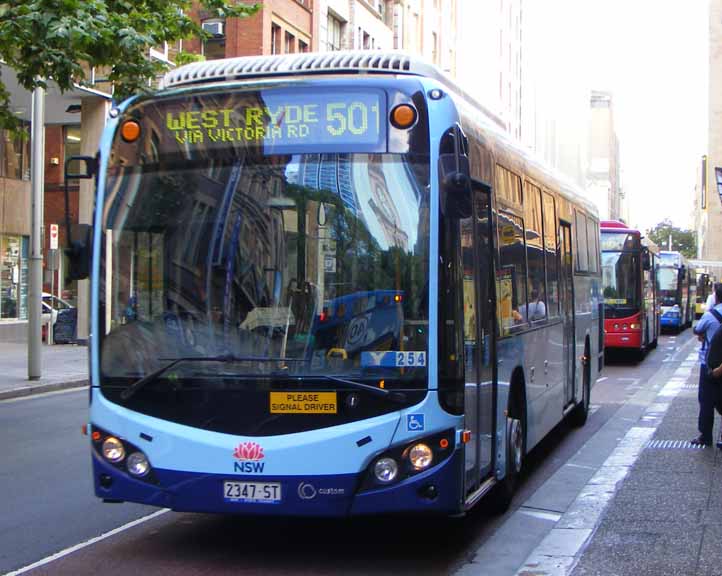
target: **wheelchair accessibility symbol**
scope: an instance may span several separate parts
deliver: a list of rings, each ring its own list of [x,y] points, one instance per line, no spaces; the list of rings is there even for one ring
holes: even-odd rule
[[[425,427],[424,418],[424,414],[407,414],[407,431],[423,431]]]

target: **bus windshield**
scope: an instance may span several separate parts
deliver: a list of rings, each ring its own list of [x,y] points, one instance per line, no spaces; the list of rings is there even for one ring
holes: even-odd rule
[[[627,308],[638,308],[640,304],[639,254],[630,252],[602,252],[602,286],[605,308],[614,309],[622,307]]]
[[[658,283],[663,306],[672,306],[675,304],[679,304],[678,299],[679,272],[677,268],[667,267],[658,268],[657,275]]]
[[[428,158],[397,154],[345,153],[233,154],[220,161],[211,154],[186,155],[180,143],[177,154],[144,164],[124,161],[119,153],[108,170],[100,295],[101,381],[105,387],[125,387],[178,359],[233,357],[235,362],[178,362],[164,379],[192,376],[198,385],[215,376],[291,381],[304,377],[336,376],[356,380],[385,378],[389,388],[426,387],[429,219]]]

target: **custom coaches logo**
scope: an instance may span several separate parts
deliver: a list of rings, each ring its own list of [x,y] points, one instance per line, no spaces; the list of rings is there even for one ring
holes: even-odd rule
[[[263,473],[265,463],[260,461],[266,458],[262,448],[257,442],[242,442],[234,449],[233,456],[239,461],[234,463],[234,471],[242,473]]]

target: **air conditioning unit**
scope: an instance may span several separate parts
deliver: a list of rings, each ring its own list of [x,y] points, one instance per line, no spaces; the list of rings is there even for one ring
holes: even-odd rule
[[[220,37],[224,36],[224,22],[220,21],[213,21],[211,22],[203,22],[202,27],[204,31],[216,37]]]

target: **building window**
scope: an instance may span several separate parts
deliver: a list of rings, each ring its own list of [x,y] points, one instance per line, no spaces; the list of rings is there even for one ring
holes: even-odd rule
[[[2,136],[0,139],[0,176],[12,179],[23,180],[30,180],[30,147],[29,124],[23,124],[21,127],[22,134],[13,135],[10,131],[5,130],[1,132]]]
[[[65,162],[72,156],[79,156],[81,153],[81,133],[80,126],[65,126],[64,131],[64,159],[63,166],[65,166]],[[74,161],[69,164],[68,169],[69,173],[79,173],[81,168],[78,161]],[[73,182],[77,184],[77,179]]]
[[[27,292],[28,278],[27,255],[27,238],[19,236],[10,236],[0,235],[0,319],[14,320],[27,318]]]
[[[330,13],[329,12],[327,20],[327,50],[332,51],[336,51],[341,50],[342,37],[344,25],[342,21],[337,18]]]
[[[225,21],[215,19],[202,22],[202,28],[209,36],[203,40],[202,49],[202,53],[207,60],[221,59],[225,57],[225,46],[226,42],[225,29]]]
[[[284,42],[284,53],[295,53],[295,38],[293,34],[286,32]]]
[[[275,55],[281,53],[281,27],[275,24],[271,24],[271,54]]]
[[[701,191],[700,205],[701,209],[706,209],[707,177],[707,155],[702,156],[701,176],[700,180],[701,188],[700,193]]]
[[[720,200],[722,200],[722,168],[718,167],[715,168],[716,184],[718,193],[720,197]]]
[[[309,45],[305,42],[304,41],[299,39],[298,42],[298,52],[301,53],[305,53],[309,51]]]

